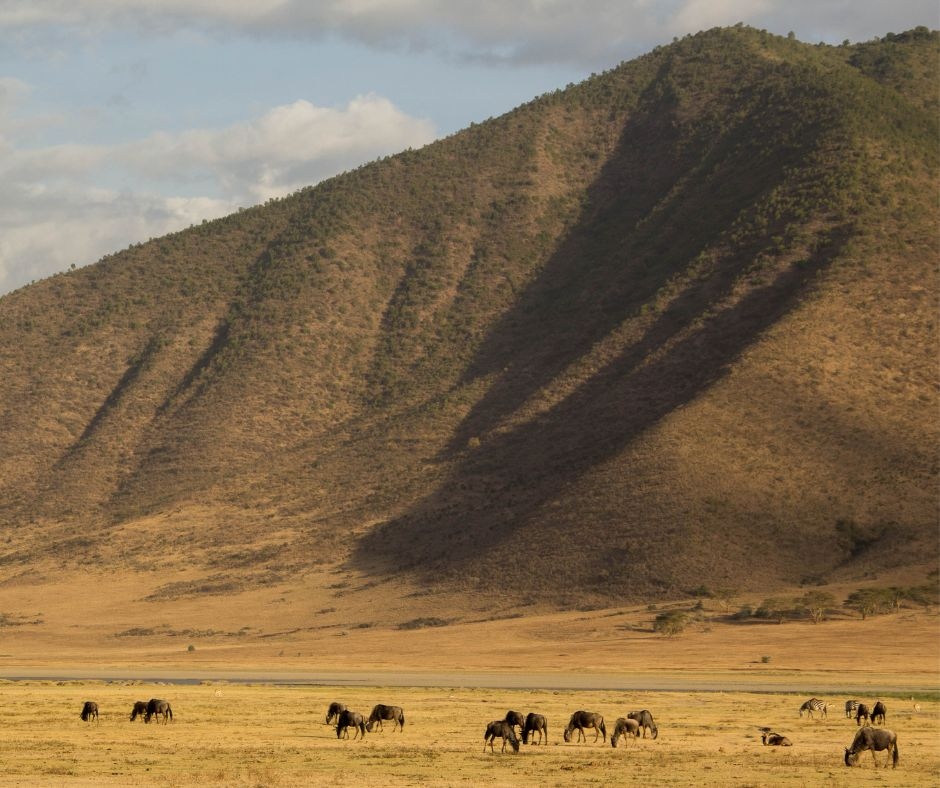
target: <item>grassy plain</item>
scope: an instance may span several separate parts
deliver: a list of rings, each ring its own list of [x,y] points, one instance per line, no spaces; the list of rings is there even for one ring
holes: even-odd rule
[[[0,722],[0,784],[45,785],[72,784],[119,785],[140,784],[142,780],[178,785],[212,784],[266,786],[319,785],[339,781],[361,785],[605,785],[627,781],[658,785],[861,785],[933,785],[940,768],[940,700],[923,699],[917,712],[908,698],[885,697],[891,727],[899,733],[900,767],[896,770],[875,769],[868,755],[851,771],[841,764],[842,748],[850,743],[857,726],[837,709],[826,719],[799,719],[797,709],[806,696],[782,693],[567,691],[454,688],[327,687],[206,683],[198,685],[28,681],[0,684],[4,712]],[[639,739],[613,749],[609,742],[565,744],[561,731],[571,712],[582,707],[604,714],[609,726],[629,709],[651,708],[661,731],[657,740]],[[483,751],[484,724],[511,709],[542,711],[549,719],[549,743],[545,746],[523,746],[518,754]],[[360,741],[337,740],[334,729],[324,723],[325,709],[335,699],[367,713],[375,702],[400,704],[406,711],[404,732],[372,732]],[[133,700],[154,696],[170,699],[176,716],[170,725],[131,723],[128,716]],[[758,726],[770,726],[794,740],[791,748],[768,748],[760,744]],[[85,699],[95,699],[101,706],[100,724],[80,722],[79,711]]]
[[[651,631],[656,609],[641,605],[574,611],[520,610],[513,599],[423,595],[406,583],[375,584],[352,576],[311,577],[307,587],[274,587],[195,601],[147,599],[152,578],[122,574],[89,573],[82,577],[61,573],[53,583],[9,582],[0,587],[0,677],[32,679],[0,681],[0,785],[130,785],[150,777],[176,785],[322,785],[340,780],[361,785],[605,785],[628,780],[657,785],[845,785],[931,785],[940,771],[940,616],[935,609],[912,608],[864,619],[837,611],[819,626],[806,621],[730,623],[714,600],[705,600],[705,617],[677,637],[665,638]],[[900,735],[900,768],[876,771],[867,757],[852,771],[840,763],[856,727],[838,711],[845,698],[887,702],[890,727]],[[610,725],[630,709],[651,708],[661,736],[618,747],[563,744],[560,731],[573,710],[583,708],[602,713]],[[332,699],[367,713],[376,702],[402,705],[407,721],[404,733],[367,734],[365,741],[339,741],[322,719]],[[523,748],[519,755],[483,752],[484,725],[511,709],[542,712],[550,721],[550,745]],[[172,702],[176,720],[168,727],[128,722],[131,705],[153,696]],[[813,694],[837,706],[826,720],[799,719],[796,709]],[[794,740],[792,749],[762,747],[758,727],[770,726]],[[83,724],[78,716],[84,699],[100,703],[101,724]],[[855,584],[831,590],[843,597]],[[761,600],[741,597],[735,606]]]

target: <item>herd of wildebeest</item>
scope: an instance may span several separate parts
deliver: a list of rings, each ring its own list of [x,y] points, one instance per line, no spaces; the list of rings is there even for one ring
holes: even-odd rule
[[[857,765],[859,753],[869,750],[877,768],[878,762],[875,753],[886,751],[885,767],[890,760],[895,768],[899,760],[897,734],[884,727],[874,727],[886,724],[887,712],[885,704],[879,700],[870,707],[864,702],[849,699],[845,704],[845,717],[855,719],[858,730],[850,746],[844,749],[845,766]],[[502,739],[502,753],[508,743],[514,752],[518,752],[521,744],[548,744],[548,722],[544,715],[533,712],[525,714],[510,709],[503,718],[487,723],[484,734],[484,753],[488,745],[492,753],[495,739]],[[344,703],[332,702],[328,708],[324,724],[335,725],[336,737],[349,739],[349,728],[354,729],[353,741],[376,729],[383,730],[383,722],[393,722],[393,730],[404,730],[405,718],[403,708],[394,705],[376,704],[368,717],[350,709]],[[626,743],[632,738],[658,738],[658,728],[650,711],[645,709],[617,718],[610,737],[610,745],[616,748],[621,737]],[[579,709],[572,714],[563,733],[564,742],[569,742],[576,731],[579,743],[588,741],[584,730],[595,730],[594,743],[600,739],[606,745],[607,728],[603,715]],[[165,700],[153,698],[148,701],[135,701],[130,714],[131,721],[141,718],[146,723],[159,717],[166,724],[174,719],[170,704]],[[800,705],[799,716],[819,714],[827,718],[829,703],[814,697]],[[761,727],[761,740],[765,746],[793,746],[789,738],[766,727]],[[80,716],[83,721],[99,721],[98,703],[85,700]]]

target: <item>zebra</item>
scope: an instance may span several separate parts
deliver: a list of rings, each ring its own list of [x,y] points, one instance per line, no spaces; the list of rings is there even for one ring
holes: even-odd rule
[[[802,704],[799,710],[800,717],[802,717],[805,711],[810,716],[808,717],[813,718],[813,713],[819,711],[823,717],[827,717],[827,712],[828,704],[814,697]]]
[[[859,704],[858,700],[847,700],[845,703],[845,708],[846,718],[852,718],[856,714]]]

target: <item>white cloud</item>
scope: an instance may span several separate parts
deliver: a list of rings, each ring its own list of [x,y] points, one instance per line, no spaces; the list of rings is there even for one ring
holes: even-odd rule
[[[274,108],[255,119],[224,128],[190,130],[174,135],[159,132],[139,141],[112,146],[63,144],[39,149],[19,149],[0,140],[0,266],[0,293],[68,267],[72,263],[83,264],[129,244],[233,212],[240,205],[249,205],[290,192],[380,156],[427,143],[435,137],[433,123],[408,116],[383,97],[371,95],[356,98],[341,108],[316,107],[305,100]],[[182,196],[196,191],[202,196]]]
[[[141,117],[124,95],[133,96],[132,83],[147,76],[147,61],[130,61],[124,52],[127,85],[117,83],[110,96],[90,94],[83,108],[66,106],[55,88],[0,75],[0,293],[76,263],[83,264],[123,246],[295,190],[370,159],[429,141],[436,134],[431,122],[408,116],[387,100],[373,95],[360,96],[342,107],[318,107],[304,100],[285,104],[223,128],[197,128],[173,134],[151,131],[146,118],[139,121],[137,140],[109,145],[40,143],[41,139],[91,139],[107,124],[92,117],[106,102],[123,103],[121,120]],[[79,48],[97,52],[97,44],[193,31],[192,41],[242,39],[341,39],[377,49],[432,52],[441,58],[499,64],[504,70],[516,64],[575,63],[580,72],[609,67],[682,35],[713,26],[743,23],[810,41],[864,40],[917,25],[940,26],[936,0],[653,0],[233,0],[0,0],[0,38],[17,77],[32,80],[27,64],[41,62],[65,69]],[[148,117],[175,117],[171,107],[165,116],[153,110]],[[44,78],[54,81],[54,68]]]
[[[188,173],[192,180],[212,180],[221,194],[230,200],[255,202],[283,194],[385,154],[426,144],[435,138],[435,128],[430,121],[412,118],[399,110],[388,100],[375,95],[356,97],[343,108],[318,107],[304,100],[272,109],[257,119],[218,130],[192,130],[176,135],[159,134],[122,147],[115,152],[124,166],[149,178],[178,177],[177,173]]]
[[[110,28],[132,28],[147,34],[190,28],[218,35],[284,36],[316,39],[332,34],[373,47],[431,50],[450,57],[507,62],[563,62],[608,66],[667,41],[673,36],[740,21],[778,33],[794,31],[805,40],[861,40],[921,24],[936,26],[940,16],[935,0],[776,0],[499,0],[193,0],[0,0],[0,30],[36,32],[46,27],[74,27],[85,32]]]

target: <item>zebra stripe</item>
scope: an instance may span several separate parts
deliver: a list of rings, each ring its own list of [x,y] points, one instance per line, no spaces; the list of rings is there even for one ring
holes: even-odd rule
[[[849,700],[845,702],[845,708],[846,718],[850,718],[854,716],[857,711],[859,704],[858,700]]]
[[[820,712],[824,718],[827,716],[827,710],[828,704],[825,702],[816,698],[812,698],[801,705],[799,712],[801,718],[806,711],[812,719],[814,712]]]

